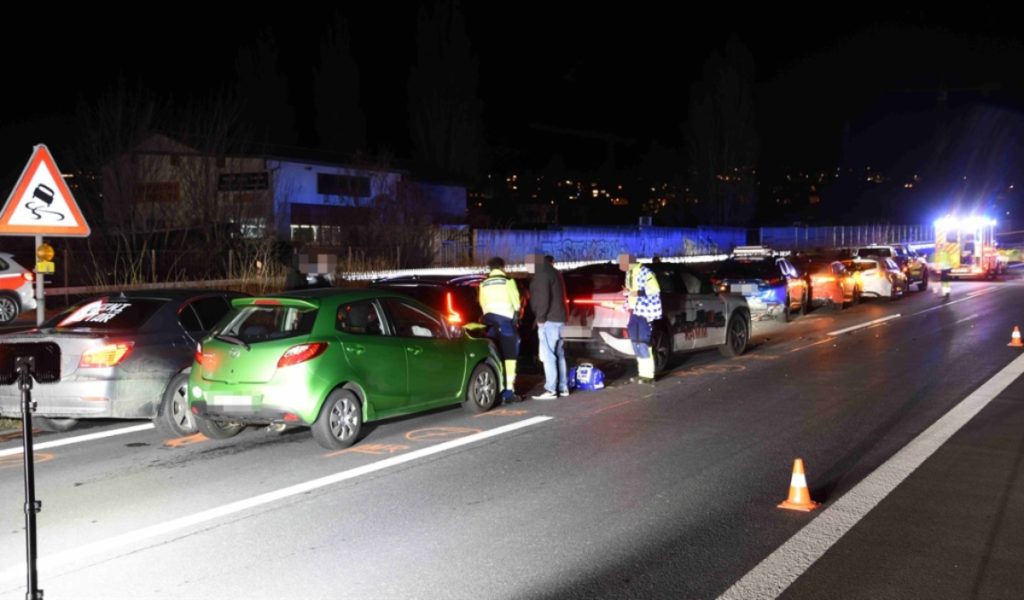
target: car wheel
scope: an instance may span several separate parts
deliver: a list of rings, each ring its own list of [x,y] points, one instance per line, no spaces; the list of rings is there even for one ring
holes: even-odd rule
[[[220,440],[232,438],[240,433],[245,428],[244,424],[234,421],[216,421],[197,415],[195,419],[196,426],[199,432],[209,439]]]
[[[478,413],[485,412],[493,408],[497,401],[499,389],[498,380],[493,370],[485,364],[481,363],[473,370],[467,383],[466,394],[463,407],[471,412]]]
[[[63,432],[68,431],[77,426],[79,420],[75,418],[34,417],[32,419],[33,426],[38,427],[44,431],[51,432]]]
[[[357,440],[363,423],[361,402],[353,391],[345,389],[337,389],[332,392],[324,403],[317,419],[312,428],[312,434],[317,443],[327,449],[335,450],[349,447]]]
[[[157,417],[152,420],[157,430],[165,435],[177,437],[193,434],[197,431],[195,418],[189,410],[188,401],[188,393],[189,373],[183,372],[174,376],[164,393]]]
[[[655,373],[662,373],[668,368],[672,353],[671,343],[671,339],[669,335],[663,327],[655,327],[652,333],[650,349],[653,355],[655,365]]]
[[[10,296],[6,295],[0,295],[0,324],[7,324],[14,320],[20,313],[20,306],[17,300]]]
[[[851,304],[856,305],[860,303],[862,298],[862,291],[859,287],[855,286],[852,297]]]
[[[787,292],[785,300],[781,308],[781,310],[776,316],[776,320],[781,323],[785,323],[789,322],[790,318],[790,298]]]
[[[732,358],[742,355],[745,351],[749,342],[749,330],[748,321],[744,313],[736,310],[731,317],[727,329],[725,343],[719,348],[720,352],[723,356]]]
[[[798,312],[802,315],[806,315],[810,310],[810,306],[811,298],[810,289],[805,288],[801,298],[801,304]]]
[[[926,269],[922,276],[922,281],[917,284],[919,292],[923,292],[927,289],[929,282],[927,271]]]

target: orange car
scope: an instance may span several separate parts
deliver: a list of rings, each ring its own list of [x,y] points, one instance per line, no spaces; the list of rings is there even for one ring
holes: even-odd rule
[[[810,281],[812,288],[811,296],[815,304],[828,304],[841,311],[848,304],[855,304],[859,302],[861,290],[854,273],[850,271],[840,261],[822,261],[816,263],[808,264],[804,269]]]

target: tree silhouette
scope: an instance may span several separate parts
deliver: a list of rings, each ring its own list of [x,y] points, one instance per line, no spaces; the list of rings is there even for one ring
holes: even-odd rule
[[[294,145],[297,140],[295,112],[289,97],[288,79],[278,69],[278,51],[276,45],[268,35],[263,35],[254,47],[243,49],[240,53],[238,61],[238,94],[244,110],[244,121],[249,124],[254,135],[257,140],[279,145]]]
[[[339,17],[335,25],[331,27],[320,48],[320,62],[314,73],[315,108],[316,112],[315,127],[321,149],[349,155],[365,149],[366,143],[366,121],[360,106],[360,92],[359,69],[350,52],[350,36],[347,23]]]
[[[421,7],[418,20],[416,61],[410,73],[409,85],[410,131],[417,159],[425,170],[436,175],[460,177],[474,179],[482,173],[484,147],[482,117],[482,103],[478,95],[479,75],[478,61],[472,54],[462,15],[457,4],[451,0],[441,0],[431,9]]]
[[[751,54],[734,35],[727,43],[724,56],[716,51],[704,64],[704,79],[691,86],[690,121],[683,127],[690,153],[693,184],[696,191],[696,203],[691,208],[702,223],[719,225],[728,224],[742,225],[750,221],[756,207],[755,167],[758,157],[758,139],[754,126],[754,104],[753,100],[754,66]]]

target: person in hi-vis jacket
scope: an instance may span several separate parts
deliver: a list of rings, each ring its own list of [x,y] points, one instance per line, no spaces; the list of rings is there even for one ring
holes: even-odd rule
[[[620,254],[618,260],[620,269],[625,273],[625,284],[623,293],[626,297],[626,306],[629,313],[627,332],[632,343],[638,366],[638,376],[636,381],[643,384],[653,384],[655,380],[655,362],[651,349],[652,325],[654,321],[662,317],[662,306],[660,296],[660,287],[653,272],[641,263],[632,254]]]
[[[516,282],[508,277],[504,271],[505,263],[501,257],[494,257],[488,261],[489,275],[479,285],[479,301],[484,314],[482,319],[488,330],[488,335],[498,346],[504,362],[505,380],[505,389],[501,397],[504,404],[518,401],[515,391],[516,368],[519,345],[518,326],[521,302]]]

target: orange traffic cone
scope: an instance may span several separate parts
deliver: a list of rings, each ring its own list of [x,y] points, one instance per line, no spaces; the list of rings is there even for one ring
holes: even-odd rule
[[[1015,325],[1011,337],[1011,342],[1007,345],[1010,347],[1017,347],[1024,348],[1024,343],[1022,343],[1020,328]]]
[[[801,458],[796,458],[794,462],[790,488],[788,499],[778,505],[779,508],[808,512],[812,511],[820,505],[811,500],[807,486],[803,462]]]

